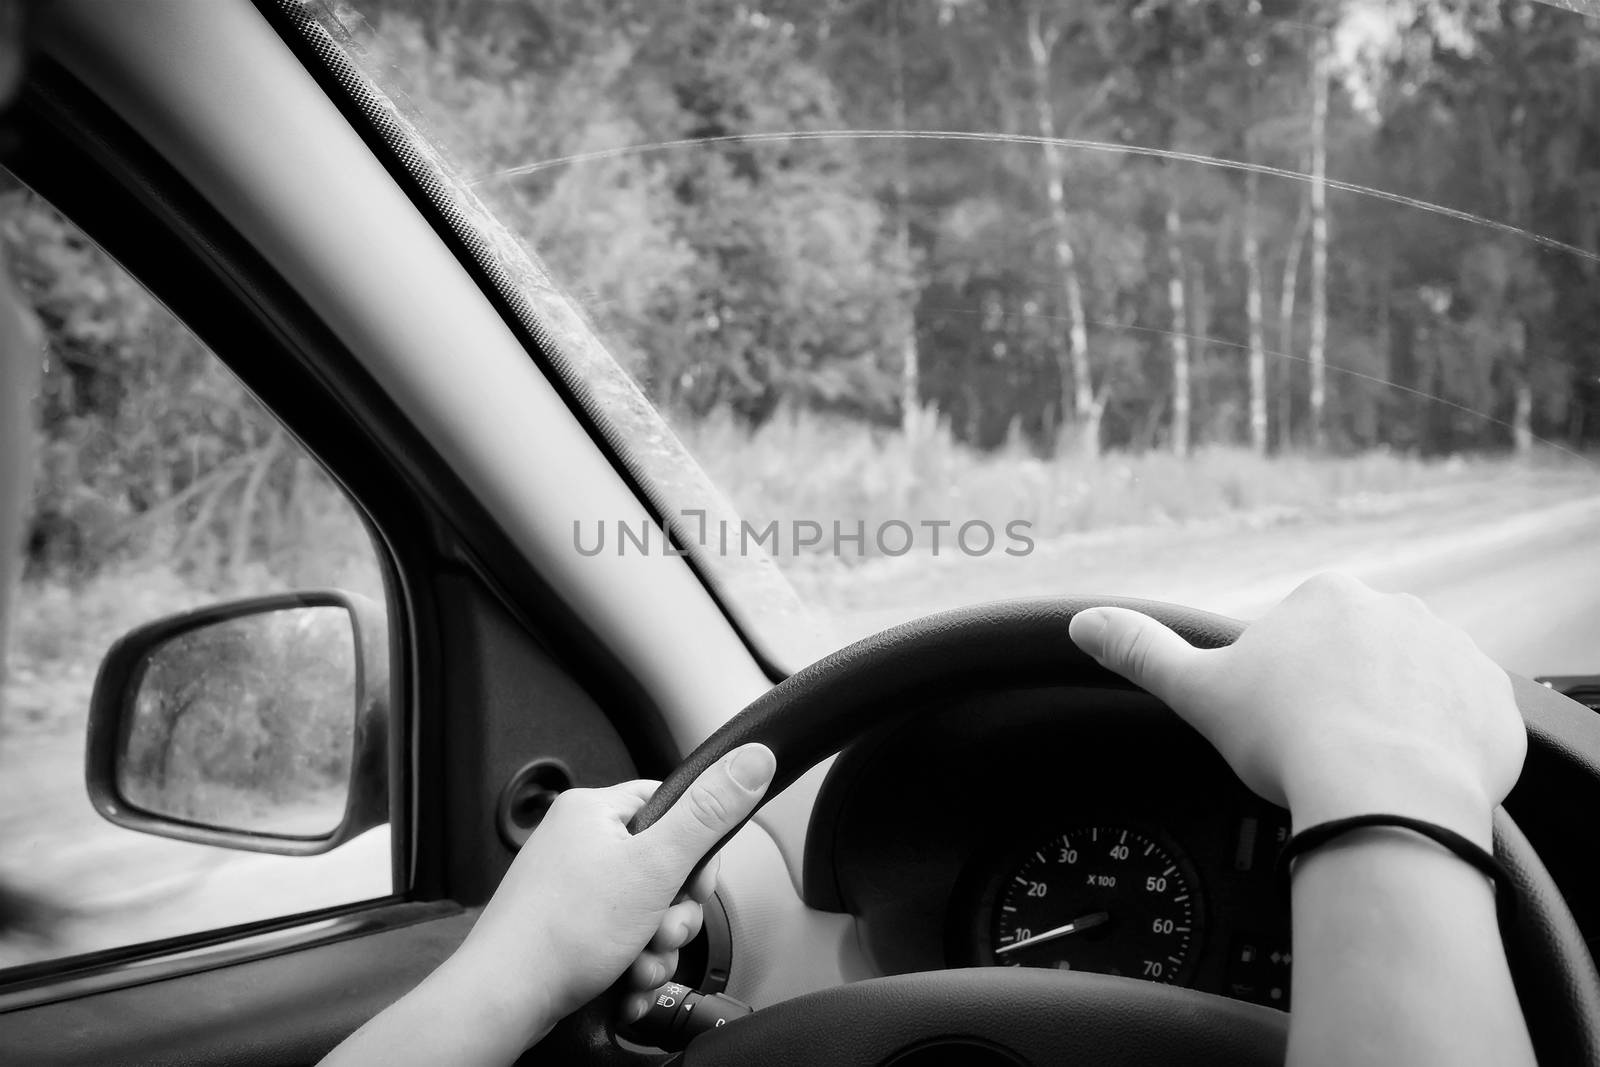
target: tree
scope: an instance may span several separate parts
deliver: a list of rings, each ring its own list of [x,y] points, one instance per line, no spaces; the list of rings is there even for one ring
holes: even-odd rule
[[[916,434],[922,409],[920,389],[920,366],[914,308],[908,302],[905,319],[898,328],[902,353],[900,403],[902,431],[909,437]],[[890,44],[889,62],[892,80],[890,93],[892,130],[909,131],[904,34],[904,3],[900,0],[890,0],[888,9]],[[896,253],[902,263],[909,264],[913,258],[910,215],[911,182],[908,152],[902,140],[893,167],[892,196],[892,213]]]
[[[1314,43],[1311,68],[1310,171],[1310,233],[1311,237],[1310,318],[1310,337],[1308,347],[1309,395],[1308,417],[1311,447],[1315,450],[1324,449],[1326,440],[1326,352],[1328,317],[1327,294],[1329,225],[1328,220],[1326,167],[1330,81],[1329,43],[1325,35],[1319,35]]]
[[[1132,5],[1067,8],[1036,1],[696,0],[669,13],[635,0],[508,5],[498,0],[359,0],[372,17],[414,27],[417,94],[468,127],[459,149],[489,153],[466,170],[541,251],[654,401],[690,420],[729,411],[755,423],[783,405],[811,405],[902,428],[922,402],[960,407],[955,433],[989,445],[1012,423],[1043,446],[1071,427],[1086,451],[1163,441],[1181,454],[1200,441],[1288,444],[1299,431],[1314,447],[1485,447],[1494,433],[1401,393],[1340,384],[1394,375],[1408,389],[1434,374],[1441,398],[1475,395],[1468,370],[1438,363],[1447,336],[1493,363],[1491,407],[1523,444],[1557,424],[1579,436],[1591,398],[1581,366],[1593,267],[1544,252],[1515,268],[1538,274],[1501,290],[1454,270],[1471,223],[1350,190],[1361,184],[1590,246],[1600,237],[1593,42],[1568,12],[1511,0],[1408,0],[1382,9],[1287,0],[1137,0]],[[1168,150],[1302,173],[1304,182],[1162,155]],[[780,139],[838,127],[918,135]],[[1361,34],[1385,56],[1370,65],[1348,48]],[[1524,300],[1543,291],[1548,314],[1530,314]],[[971,140],[934,140],[934,130],[968,131]],[[531,159],[542,169],[495,179]],[[1508,101],[1528,100],[1516,129]]]
[[[1066,382],[1072,382],[1071,410],[1079,431],[1079,445],[1085,455],[1094,456],[1100,452],[1101,420],[1105,409],[1106,393],[1095,389],[1088,347],[1087,323],[1074,233],[1066,208],[1064,152],[1059,144],[1053,78],[1054,58],[1063,33],[1061,24],[1045,12],[1045,0],[1027,0],[1024,21],[1037,131],[1042,141],[1041,161],[1053,250],[1067,316],[1068,366],[1063,368],[1062,413],[1067,411]]]
[[[1408,190],[1483,222],[1455,225],[1452,255],[1420,263],[1414,256],[1403,265],[1411,281],[1436,293],[1434,337],[1453,333],[1459,340],[1459,353],[1439,369],[1440,393],[1506,425],[1513,450],[1524,454],[1534,446],[1536,419],[1560,416],[1585,346],[1567,314],[1555,310],[1556,294],[1593,290],[1593,257],[1559,249],[1541,236],[1583,231],[1584,204],[1596,188],[1596,87],[1600,82],[1600,47],[1573,15],[1540,4],[1490,0],[1458,0],[1419,8],[1408,22],[1387,69],[1392,104],[1383,116],[1387,144],[1399,150]],[[1432,241],[1451,240],[1434,230]]]
[[[1279,309],[1277,350],[1282,356],[1278,393],[1278,440],[1280,449],[1287,449],[1292,443],[1293,351],[1295,347],[1294,325],[1299,271],[1304,251],[1304,242],[1310,226],[1309,197],[1299,196],[1299,207],[1285,249],[1279,291]]]

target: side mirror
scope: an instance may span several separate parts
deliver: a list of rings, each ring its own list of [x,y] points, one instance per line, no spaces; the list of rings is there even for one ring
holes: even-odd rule
[[[126,634],[109,649],[96,679],[89,716],[86,774],[89,796],[96,810],[112,823],[141,832],[228,848],[291,855],[320,854],[387,820],[389,685],[387,621],[383,607],[351,593],[318,591],[241,600],[159,620]]]

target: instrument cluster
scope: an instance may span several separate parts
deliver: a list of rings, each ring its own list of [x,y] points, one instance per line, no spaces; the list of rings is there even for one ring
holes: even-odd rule
[[[823,787],[808,836],[805,891],[813,905],[857,914],[868,950],[883,974],[969,966],[1037,967],[1091,972],[1180,985],[1287,1009],[1290,960],[1287,899],[1274,877],[1274,860],[1288,831],[1287,814],[1250,794],[1203,740],[1148,695],[1118,691],[1031,689],[960,700],[881,731],[843,753]]]

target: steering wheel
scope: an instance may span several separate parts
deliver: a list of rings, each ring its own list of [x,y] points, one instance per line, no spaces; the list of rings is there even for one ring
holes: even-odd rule
[[[694,1040],[678,1058],[646,1053],[616,1039],[616,998],[602,997],[563,1022],[540,1052],[557,1051],[568,1061],[616,1067],[666,1063],[710,1067],[759,1062],[766,1067],[805,1064],[924,1067],[947,1063],[1037,1063],[1282,1065],[1289,1017],[1280,1011],[1193,990],[1114,976],[1032,969],[966,968],[865,980],[813,993],[764,1009]],[[1237,640],[1245,624],[1225,617],[1157,602],[1099,597],[1007,601],[926,616],[859,641],[805,668],[765,693],[705,741],[678,766],[629,824],[637,834],[662,816],[704,770],[742,743],[762,742],[777,755],[777,774],[766,795],[772,798],[807,770],[879,724],[957,693],[1034,686],[1133,688],[1097,664],[1068,638],[1068,623],[1079,610],[1118,605],[1151,615],[1200,648],[1217,648]],[[1600,978],[1571,912],[1533,848],[1502,809],[1495,812],[1495,848],[1518,888],[1516,917],[1503,935],[1517,991],[1541,1062],[1600,1065]],[[1558,696],[1532,682],[1514,678],[1519,704]]]

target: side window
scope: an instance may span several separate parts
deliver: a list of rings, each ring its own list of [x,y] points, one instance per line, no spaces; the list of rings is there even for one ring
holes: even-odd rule
[[[366,645],[387,649],[384,581],[377,551],[356,508],[323,469],[195,336],[49,204],[0,171],[0,234],[8,267],[38,323],[43,374],[35,403],[34,480],[19,587],[9,591],[12,612],[0,710],[0,967],[15,966],[378,898],[392,893],[389,826],[378,824],[321,856],[273,855],[157,836],[113,824],[96,811],[85,785],[86,727],[97,673],[111,645],[129,631],[180,612],[251,598],[320,589],[362,606]],[[189,820],[287,833],[318,833],[343,810],[352,743],[345,715],[353,694],[350,623],[324,606],[234,619],[212,630],[192,631],[146,661],[136,700],[130,696],[121,795]]]

